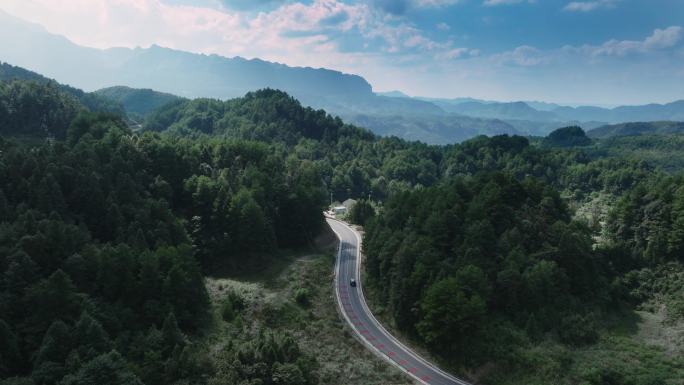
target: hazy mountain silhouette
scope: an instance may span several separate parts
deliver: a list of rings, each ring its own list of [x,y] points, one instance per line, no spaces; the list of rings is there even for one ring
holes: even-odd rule
[[[620,136],[624,136],[672,134],[684,134],[684,122],[658,121],[660,122],[633,122],[602,126],[586,132],[588,136],[594,138],[604,138]]]
[[[228,58],[216,55],[196,54],[153,45],[148,48],[120,48],[98,49],[79,46],[65,38],[48,32],[41,26],[22,20],[0,11],[0,60],[38,72],[63,83],[89,91],[118,86],[147,89],[189,98],[202,97],[225,99],[242,96],[247,92],[265,88],[273,88],[285,91],[301,101],[305,105],[323,109],[376,131],[437,143],[447,143],[480,133],[495,134],[516,132],[533,135],[544,135],[556,128],[571,125],[593,128],[603,124],[640,121],[684,120],[684,100],[664,105],[626,106],[610,109],[589,106],[576,108],[539,102],[515,102],[505,103],[466,98],[447,99],[410,97],[398,91],[377,94],[363,77],[322,68],[294,67],[258,59]],[[139,90],[133,96],[129,90],[117,96],[134,97],[135,105],[143,102]],[[144,114],[165,99],[150,93],[158,99],[137,113]],[[391,130],[388,121],[396,126]]]

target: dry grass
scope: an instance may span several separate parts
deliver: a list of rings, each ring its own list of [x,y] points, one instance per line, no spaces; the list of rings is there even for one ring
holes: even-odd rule
[[[277,274],[270,272],[264,277],[253,279],[207,278],[207,286],[215,309],[214,326],[206,341],[215,360],[220,360],[226,347],[249,339],[261,331],[269,329],[289,334],[298,341],[301,349],[316,358],[319,364],[318,373],[320,384],[349,385],[411,384],[410,380],[397,370],[368,351],[355,339],[338,315],[332,288],[334,257],[330,253],[291,257],[288,264]],[[245,301],[246,307],[232,322],[224,322],[220,316],[220,306],[231,292],[239,294]],[[309,305],[298,305],[293,296],[297,288],[306,288],[309,293]]]

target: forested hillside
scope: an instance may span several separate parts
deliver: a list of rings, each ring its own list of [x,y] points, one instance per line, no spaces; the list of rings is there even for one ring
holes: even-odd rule
[[[140,131],[129,128],[121,110],[88,106],[82,94],[15,67],[6,67],[0,86],[0,360],[0,384],[168,384],[172,383],[315,384],[325,363],[303,352],[295,338],[271,329],[281,314],[260,310],[269,327],[233,315],[245,308],[244,298],[231,294],[220,309],[224,322],[234,322],[246,343],[228,344],[218,353],[199,343],[215,318],[204,278],[277,264],[283,250],[308,247],[324,227],[322,213],[329,200],[361,199],[349,218],[366,225],[367,274],[374,300],[398,328],[459,372],[484,371],[485,383],[675,384],[684,367],[677,353],[670,357],[644,343],[615,339],[609,320],[628,320],[635,310],[667,309],[668,323],[682,321],[681,253],[684,249],[682,179],[658,163],[642,161],[635,153],[641,143],[630,142],[630,149],[608,152],[601,141],[592,142],[579,127],[561,128],[544,140],[512,136],[477,137],[457,145],[435,146],[372,134],[319,110],[306,108],[283,91],[264,89],[227,101],[210,99],[172,100],[148,115]],[[601,362],[587,368],[588,351],[609,352],[613,349],[633,358],[631,367]],[[573,210],[598,202],[602,205],[593,222]],[[306,287],[297,288],[297,304],[306,310]]]
[[[8,82],[13,80],[22,81],[28,81],[28,83],[18,82],[21,84],[31,84],[31,82],[47,87],[51,87],[58,91],[62,94],[70,96],[76,99],[86,108],[92,111],[101,112],[108,112],[118,114],[123,114],[125,109],[117,102],[104,96],[99,95],[95,93],[89,93],[79,89],[66,85],[57,83],[55,80],[47,78],[41,75],[23,68],[0,62],[0,82]],[[13,101],[5,99],[4,104],[10,105]],[[29,101],[34,97],[26,97],[22,100]],[[10,93],[9,97],[17,97],[16,93]],[[38,97],[42,97],[40,92],[32,96]],[[51,108],[44,108],[43,111],[51,111]]]
[[[171,94],[159,92],[149,89],[138,89],[122,86],[116,86],[98,90],[93,93],[121,104],[125,111],[131,118],[142,119],[152,112],[167,104],[182,99],[179,97]]]
[[[530,146],[526,139],[498,137],[468,141],[447,151],[442,168],[446,173],[435,187],[392,195],[372,218],[367,220],[364,242],[370,291],[380,310],[405,334],[426,347],[457,371],[488,368],[483,377],[485,383],[501,383],[674,384],[682,375],[682,361],[628,341],[615,329],[631,317],[633,307],[663,316],[660,326],[672,333],[667,325],[681,325],[682,319],[682,228],[681,176],[670,176],[638,160],[629,160],[629,152],[602,157],[591,151],[557,148],[587,144],[588,139],[578,128],[570,127],[547,137],[542,148]],[[595,196],[611,197],[607,215],[593,222],[582,216],[574,217],[566,205],[592,201]],[[626,357],[632,357],[636,363],[633,367],[600,352],[617,348]],[[592,363],[586,363],[586,349],[597,349]],[[530,365],[544,367],[543,371],[529,372]],[[681,353],[681,344],[664,345]]]
[[[610,261],[592,249],[590,230],[580,223],[572,222],[566,204],[552,188],[531,178],[520,180],[501,173],[483,173],[471,178],[458,178],[441,186],[398,195],[388,201],[379,218],[368,225],[364,242],[369,280],[391,312],[399,327],[417,336],[428,346],[459,364],[471,366],[513,357],[517,346],[550,332],[557,333],[565,343],[581,345],[594,342],[597,337],[593,321],[608,304],[619,304],[621,293],[610,286]]]
[[[309,161],[286,157],[281,149],[262,142],[202,138],[185,139],[152,133],[133,135],[121,118],[112,115],[88,113],[73,100],[75,118],[69,123],[70,115],[59,121],[64,127],[55,143],[29,147],[4,138],[0,142],[0,247],[2,275],[0,279],[0,377],[30,376],[27,383],[86,384],[94,378],[107,378],[112,384],[135,383],[164,384],[181,380],[198,381],[212,371],[203,353],[187,339],[202,329],[208,317],[208,299],[201,274],[231,269],[240,264],[256,264],[269,253],[279,248],[304,246],[321,229],[325,195],[318,171]],[[24,99],[53,113],[58,110],[35,99],[53,96],[54,86],[28,83],[36,92],[27,94]],[[44,115],[28,113],[16,128],[29,127]]]

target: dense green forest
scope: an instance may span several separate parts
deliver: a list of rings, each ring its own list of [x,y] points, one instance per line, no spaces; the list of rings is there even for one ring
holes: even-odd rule
[[[124,115],[124,110],[123,106],[113,99],[95,93],[91,93],[66,85],[58,83],[54,80],[23,68],[0,62],[0,83],[6,83],[15,80],[24,82],[28,81],[28,84],[13,85],[17,87],[29,88],[29,91],[24,90],[24,93],[11,93],[4,95],[3,102],[7,108],[12,105],[11,102],[28,103],[29,106],[37,100],[41,100],[70,97],[75,99],[87,109],[93,111],[114,113],[120,115]],[[33,111],[34,113],[45,114],[49,115],[55,106],[53,105],[45,104],[42,109]],[[50,87],[53,92],[35,89],[36,84],[29,84],[34,82],[40,85]],[[41,115],[37,115],[36,120],[40,120]],[[30,89],[32,85],[34,89],[32,93]],[[45,126],[50,127],[47,121]],[[54,95],[57,91],[58,96]],[[14,106],[12,109],[19,108]]]
[[[491,366],[515,371],[535,363],[533,350],[551,343],[574,352],[604,343],[605,319],[624,317],[633,310],[667,306],[669,323],[683,320],[681,265],[684,248],[684,180],[677,173],[682,167],[638,157],[643,137],[592,140],[578,127],[561,128],[543,140],[512,136],[477,137],[457,145],[436,146],[377,135],[305,106],[283,92],[266,88],[226,102],[212,99],[172,100],[147,115],[141,129],[133,130],[119,102],[67,87],[24,70],[3,64],[0,86],[0,384],[167,384],[172,383],[315,384],[318,359],[303,353],[294,337],[272,330],[256,330],[252,340],[221,353],[231,364],[217,366],[205,345],[197,343],[211,326],[212,310],[203,276],[221,276],[250,267],[260,268],[275,261],[282,250],[308,247],[325,226],[321,213],[329,200],[359,199],[349,219],[366,226],[367,273],[373,301],[383,306],[397,327],[457,371]],[[666,384],[681,373],[683,362],[668,363],[656,370],[646,369],[636,382],[611,372],[579,370],[567,383]],[[606,214],[591,222],[574,210],[599,201]],[[242,298],[233,297],[220,309],[226,323],[245,305]],[[553,359],[544,380],[557,379],[567,362]],[[611,152],[603,143],[619,139],[625,146]]]
[[[92,94],[120,103],[128,116],[136,120],[143,120],[148,115],[163,106],[182,98],[171,94],[159,92],[149,89],[134,89],[129,87],[117,86],[97,90]]]
[[[208,317],[208,299],[202,275],[241,264],[257,264],[264,255],[279,248],[306,245],[321,228],[325,195],[318,171],[309,161],[288,158],[282,148],[248,140],[224,140],[205,137],[187,139],[153,133],[134,135],[121,116],[91,112],[74,98],[69,114],[49,124],[58,140],[35,146],[6,139],[0,140],[0,247],[2,275],[0,279],[0,377],[31,376],[25,382],[40,384],[85,384],[100,379],[113,383],[171,383],[183,379],[196,382],[208,374],[205,354],[194,347],[186,335],[200,333]],[[29,103],[47,108],[46,115],[58,110],[36,98],[65,98],[54,85],[14,80],[7,87],[28,87],[31,91],[22,97]],[[23,130],[40,120],[42,115],[26,113],[6,116],[7,134],[46,136],[41,131]],[[275,344],[291,354],[290,341],[266,339],[241,353],[248,356]]]
[[[595,340],[593,320],[608,303],[619,303],[619,292],[609,285],[612,272],[607,260],[592,249],[589,228],[571,220],[567,207],[556,191],[532,178],[520,181],[501,173],[483,173],[470,178],[458,178],[441,186],[398,195],[387,202],[380,217],[368,226],[364,244],[370,281],[377,286],[382,301],[387,303],[399,327],[417,334],[429,347],[466,365],[478,365],[514,353],[513,347],[520,344],[520,338],[534,338],[550,331],[558,332],[561,338],[571,344],[589,344]]]

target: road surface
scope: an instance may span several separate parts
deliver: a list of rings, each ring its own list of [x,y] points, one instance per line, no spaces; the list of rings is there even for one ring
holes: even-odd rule
[[[337,302],[342,314],[357,336],[364,344],[369,349],[411,377],[419,383],[427,385],[469,385],[468,383],[452,376],[433,365],[406,347],[389,333],[374,317],[366,304],[362,289],[362,283],[360,277],[360,250],[359,246],[361,242],[359,234],[343,222],[328,218],[327,222],[340,240],[339,249],[335,271],[335,290]],[[350,281],[353,277],[357,283],[356,287],[350,287]]]

